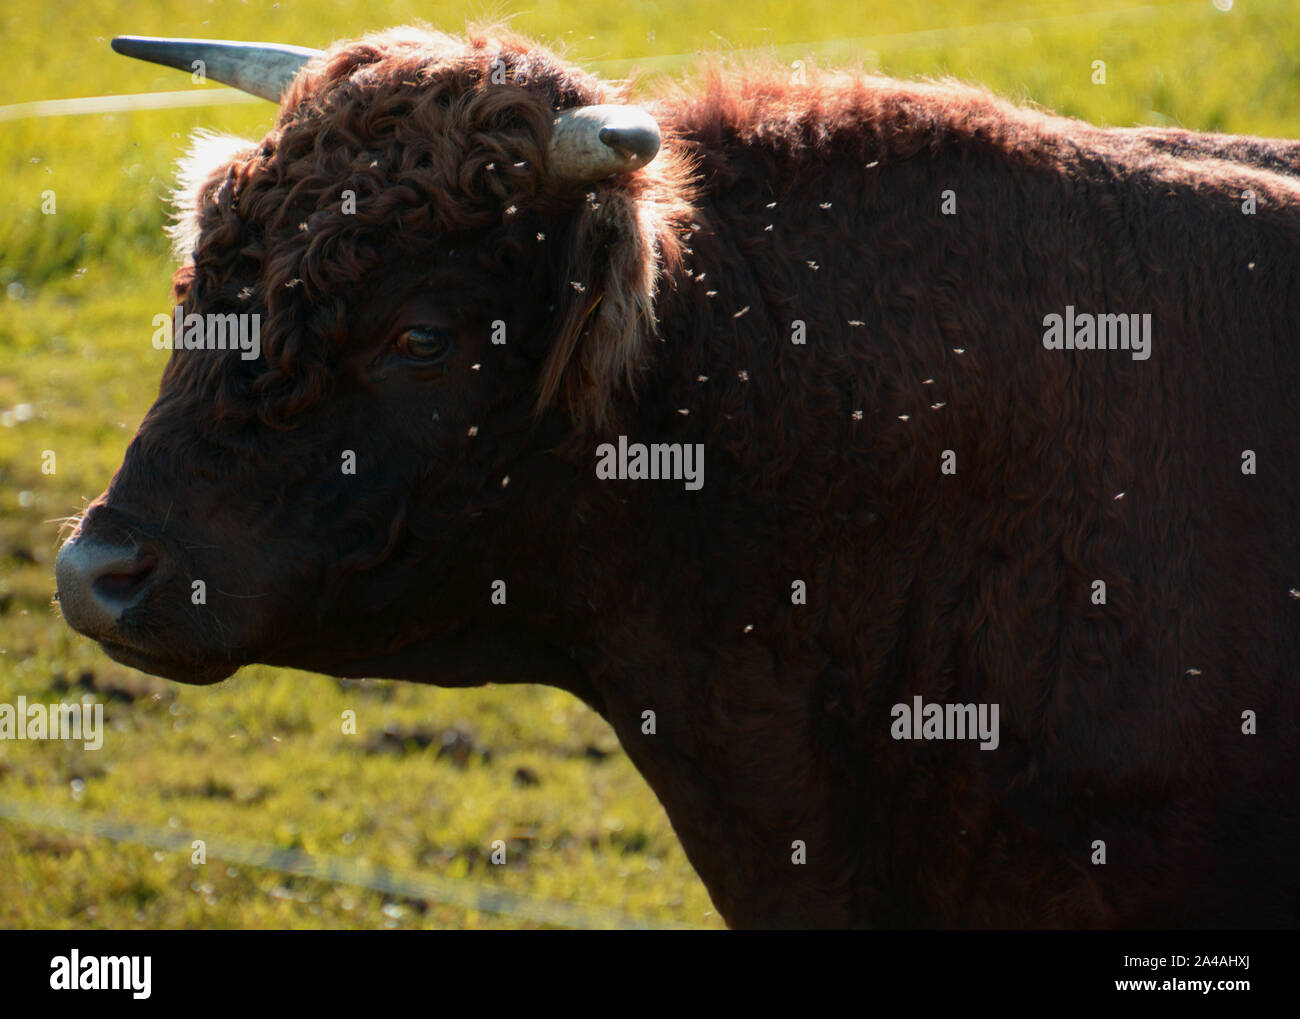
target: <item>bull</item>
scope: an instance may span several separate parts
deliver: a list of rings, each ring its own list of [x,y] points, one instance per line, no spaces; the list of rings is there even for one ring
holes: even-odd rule
[[[118,38],[118,52],[191,70],[280,103],[276,126],[259,142],[204,135],[184,169],[174,230],[178,314],[258,316],[258,356],[179,344],[119,470],[59,553],[56,581],[65,618],[119,662],[186,683],[215,683],[249,662],[456,686],[539,681],[573,692],[607,720],[659,799],[722,915],[733,926],[1107,927],[1290,926],[1299,917],[1300,477],[1300,147],[1295,142],[1147,129],[1108,130],[1013,105],[963,85],[824,72],[793,84],[781,68],[709,66],[692,85],[664,85],[644,105],[532,42],[491,28],[462,37],[399,28],[319,51],[249,44]],[[700,485],[638,473],[632,448],[699,452]]]

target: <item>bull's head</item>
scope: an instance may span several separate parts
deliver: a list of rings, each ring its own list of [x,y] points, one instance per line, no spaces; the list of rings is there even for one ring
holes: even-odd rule
[[[463,38],[404,29],[319,51],[235,43],[118,38],[118,52],[190,70],[200,60],[208,76],[281,103],[277,125],[259,144],[207,135],[188,162],[174,235],[183,264],[174,278],[178,346],[164,370],[160,391],[108,489],[89,508],[57,559],[58,592],[67,621],[123,663],[182,681],[216,682],[248,662],[268,662],[345,675],[408,677],[453,684],[512,678],[570,683],[575,638],[556,621],[591,614],[579,585],[557,585],[554,563],[583,561],[583,478],[590,477],[592,443],[573,444],[573,435],[608,422],[649,359],[657,281],[677,269],[688,212],[685,158],[670,148],[658,160],[660,133],[650,113],[624,105],[610,87],[524,40],[486,33]],[[245,331],[215,350],[212,324]],[[546,543],[545,563],[526,554],[533,542]],[[143,346],[157,325],[141,323]]]

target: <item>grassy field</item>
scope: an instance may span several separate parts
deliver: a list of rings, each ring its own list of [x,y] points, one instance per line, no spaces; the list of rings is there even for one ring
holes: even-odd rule
[[[162,232],[169,175],[191,132],[199,126],[257,136],[270,124],[270,105],[217,106],[124,114],[0,119],[0,694],[0,702],[71,699],[91,692],[105,704],[109,731],[100,752],[61,742],[0,742],[0,927],[530,927],[540,921],[287,874],[213,858],[193,867],[188,848],[164,850],[2,819],[3,808],[51,807],[77,817],[288,849],[447,879],[467,879],[535,898],[617,909],[646,920],[710,927],[721,925],[658,805],[601,721],[566,694],[535,687],[450,691],[392,683],[351,683],[270,668],[249,668],[216,689],[172,686],[116,665],[63,625],[51,601],[59,522],[102,491],[155,392],[163,361],[139,327],[167,305],[170,265]],[[186,76],[116,57],[106,40],[119,33],[251,38],[311,45],[422,17],[455,32],[469,19],[499,16],[611,77],[641,68],[644,88],[658,75],[684,73],[696,51],[766,48],[782,62],[857,63],[898,75],[957,76],[1068,114],[1110,124],[1176,124],[1199,129],[1293,136],[1300,132],[1300,50],[1292,0],[1196,2],[934,0],[914,5],[861,2],[676,0],[591,7],[548,0],[516,5],[145,0],[127,5],[11,0],[0,14],[8,58],[0,66],[0,104],[190,87]],[[496,839],[507,843],[506,866],[487,859]],[[342,734],[340,717],[355,710],[357,735]],[[1106,64],[1106,84],[1092,83],[1097,59]],[[41,472],[47,449],[56,456],[54,474]],[[48,190],[57,202],[55,215],[41,213]]]

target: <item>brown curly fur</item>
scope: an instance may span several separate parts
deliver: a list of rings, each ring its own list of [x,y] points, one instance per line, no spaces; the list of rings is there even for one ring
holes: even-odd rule
[[[381,250],[395,237],[438,238],[448,251],[459,245],[478,251],[479,280],[498,282],[513,257],[533,254],[538,226],[573,208],[571,189],[557,190],[546,176],[546,149],[556,111],[621,99],[619,93],[521,38],[496,29],[472,33],[465,39],[406,28],[370,36],[313,62],[284,98],[278,124],[262,143],[181,192],[177,245],[195,260],[176,273],[177,297],[201,304],[233,299],[222,287],[231,278],[257,277],[243,304],[264,308],[271,327],[263,340],[272,371],[257,382],[258,408],[265,415],[291,415],[327,397],[331,385],[325,351],[345,344],[350,324],[341,294],[380,264]],[[594,188],[560,258],[579,288],[566,295],[553,345],[539,382],[539,407],[560,395],[576,418],[605,421],[618,385],[631,383],[654,329],[654,298],[658,279],[681,265],[681,229],[689,215],[688,160],[671,153],[616,187]],[[356,215],[341,215],[344,189],[356,193]],[[491,81],[495,61],[504,66],[505,88]],[[492,301],[496,293],[480,284],[481,296]],[[186,177],[202,177],[202,170],[188,168]]]

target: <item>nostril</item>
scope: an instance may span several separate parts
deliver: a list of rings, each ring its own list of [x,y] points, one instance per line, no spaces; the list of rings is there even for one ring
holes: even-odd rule
[[[160,557],[153,551],[129,545],[121,545],[82,535],[66,543],[59,553],[56,570],[60,606],[65,617],[80,632],[99,637],[115,631],[124,612],[138,604],[156,577],[160,566]]]
[[[157,565],[157,556],[145,553],[133,562],[124,564],[119,562],[110,565],[92,581],[92,589],[97,596],[112,601],[126,601],[142,591]]]

